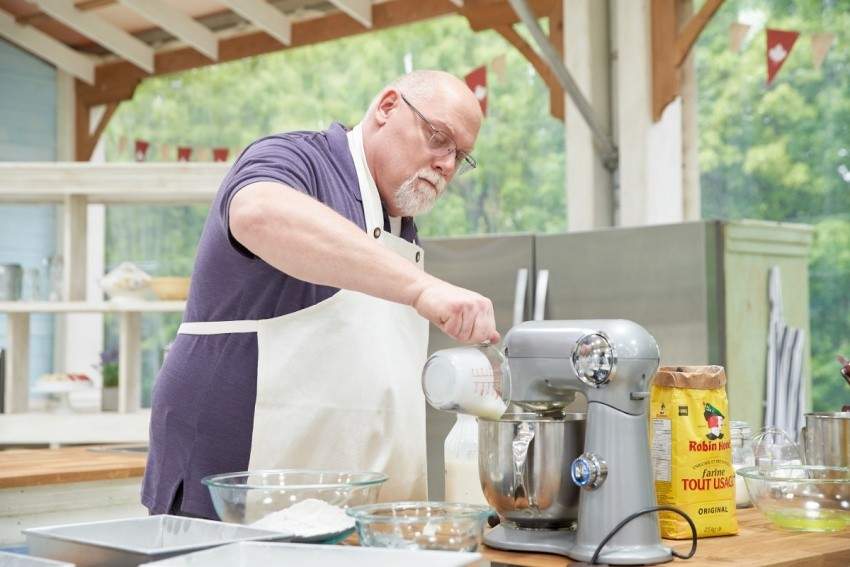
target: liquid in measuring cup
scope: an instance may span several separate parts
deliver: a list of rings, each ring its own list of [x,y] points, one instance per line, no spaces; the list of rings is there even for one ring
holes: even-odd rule
[[[429,403],[437,409],[473,415],[490,419],[498,419],[506,411],[510,398],[509,370],[505,359],[499,350],[491,346],[463,347],[442,350],[435,353],[430,357],[423,370],[422,383],[424,393]]]

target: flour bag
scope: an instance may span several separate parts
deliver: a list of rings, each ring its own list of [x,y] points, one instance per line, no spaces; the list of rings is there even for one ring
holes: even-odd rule
[[[672,505],[687,513],[695,523],[699,537],[706,537],[733,534],[738,532],[735,498],[735,474],[732,462],[725,370],[720,366],[661,367],[653,379],[651,390],[649,431],[657,501],[659,505]],[[676,539],[691,538],[691,530],[685,519],[673,512],[658,512],[662,537]]]

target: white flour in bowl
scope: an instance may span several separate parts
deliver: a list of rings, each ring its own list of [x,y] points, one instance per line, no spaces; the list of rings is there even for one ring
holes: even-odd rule
[[[353,528],[355,524],[354,519],[346,514],[345,510],[317,499],[306,499],[283,510],[271,513],[250,525],[253,527],[276,531],[299,537],[308,537],[320,535],[338,533]]]

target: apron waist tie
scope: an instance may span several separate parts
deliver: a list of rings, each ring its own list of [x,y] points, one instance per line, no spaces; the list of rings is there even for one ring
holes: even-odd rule
[[[182,323],[178,329],[178,334],[199,335],[230,334],[231,333],[257,333],[259,326],[259,321],[255,320],[238,320],[234,321],[187,322]]]

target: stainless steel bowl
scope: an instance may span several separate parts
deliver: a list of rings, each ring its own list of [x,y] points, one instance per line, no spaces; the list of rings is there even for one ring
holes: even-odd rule
[[[479,471],[486,499],[497,511],[502,521],[513,526],[538,529],[572,528],[578,515],[579,489],[571,480],[569,463],[583,452],[586,417],[584,413],[568,413],[556,418],[540,416],[534,413],[517,413],[503,415],[499,420],[479,419]]]
[[[850,467],[850,412],[821,412],[805,414],[805,427],[801,435],[807,464],[837,467]]]

